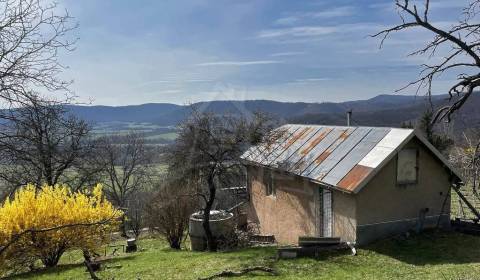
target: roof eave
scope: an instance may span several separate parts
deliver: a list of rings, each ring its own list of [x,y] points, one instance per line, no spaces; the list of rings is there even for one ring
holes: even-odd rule
[[[276,171],[280,173],[288,173],[289,176],[293,176],[302,179],[306,180],[317,185],[318,185],[323,188],[335,190],[343,192],[343,193],[352,194],[353,192],[336,186],[330,185],[320,181],[307,177],[303,176],[278,168],[270,166],[265,165],[245,159],[243,159],[244,164],[258,167],[267,168]]]
[[[403,146],[411,140],[415,135],[414,131],[411,132],[409,136],[404,139],[386,158],[375,168],[373,170],[353,191],[354,194],[358,194],[380,171],[386,164],[392,160],[403,147]]]
[[[433,145],[422,135],[416,130],[413,131],[386,159],[365,178],[358,187],[354,189],[353,193],[356,194],[360,192],[370,181],[374,177],[378,174],[383,167],[394,157],[395,157],[400,150],[410,141],[415,137],[421,141],[442,163],[445,167],[451,171],[460,181],[464,182],[463,177]]]

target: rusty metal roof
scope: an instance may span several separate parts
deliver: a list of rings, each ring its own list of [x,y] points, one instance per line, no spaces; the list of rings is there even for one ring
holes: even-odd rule
[[[252,163],[289,172],[309,179],[320,184],[350,192],[358,192],[397,152],[405,144],[416,135],[459,179],[459,173],[453,169],[438,151],[412,129],[369,127],[314,126],[310,125],[285,125],[279,128],[284,133],[275,143],[267,145],[253,146],[241,157]]]

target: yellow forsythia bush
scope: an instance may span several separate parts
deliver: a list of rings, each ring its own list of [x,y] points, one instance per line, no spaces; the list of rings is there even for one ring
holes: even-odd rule
[[[44,186],[40,190],[31,184],[17,191],[12,199],[7,199],[0,208],[0,251],[0,268],[7,269],[18,266],[22,267],[31,266],[39,259],[47,267],[55,266],[64,252],[74,249],[93,251],[103,244],[108,243],[111,232],[117,229],[122,212],[113,207],[111,203],[104,198],[101,185],[97,185],[90,193],[82,192],[71,192],[67,186],[58,185],[54,186]]]

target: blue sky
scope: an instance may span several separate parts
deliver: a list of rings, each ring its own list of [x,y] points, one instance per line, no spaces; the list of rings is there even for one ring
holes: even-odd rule
[[[382,50],[378,48],[379,40],[367,36],[383,28],[399,22],[392,0],[330,0],[318,1],[308,0],[159,0],[63,0],[60,4],[66,8],[79,24],[76,34],[79,38],[76,50],[61,57],[70,68],[63,74],[74,81],[72,88],[81,101],[90,101],[94,104],[119,105],[165,102],[183,104],[202,100],[229,99],[270,99],[280,101],[325,102],[365,99],[381,94],[390,94],[417,76],[420,65],[426,58],[405,56],[432,36],[419,30],[395,35],[386,42]],[[440,26],[447,26],[459,17],[464,0],[433,0],[431,20]],[[454,78],[446,76],[439,79],[433,89],[442,94]],[[402,92],[413,95],[413,89]]]

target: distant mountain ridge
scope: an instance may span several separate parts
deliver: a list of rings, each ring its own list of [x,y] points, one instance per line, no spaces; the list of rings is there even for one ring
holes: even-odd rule
[[[370,99],[335,103],[331,102],[321,103],[289,102],[281,102],[266,100],[229,101],[217,101],[201,102],[193,104],[199,109],[216,113],[250,114],[255,111],[261,111],[269,113],[282,119],[286,122],[297,123],[343,125],[346,121],[346,111],[353,110],[353,124],[371,126],[400,126],[403,122],[416,120],[427,109],[431,107],[428,99],[422,96],[380,95]],[[70,105],[69,108],[72,113],[92,123],[119,122],[150,123],[162,126],[171,126],[176,125],[188,115],[190,109],[186,106],[164,103],[152,103],[148,104],[123,106],[84,106]],[[460,127],[480,127],[480,99],[479,94],[474,94],[462,110],[455,118]],[[431,101],[436,108],[446,103],[448,95],[434,95]]]

